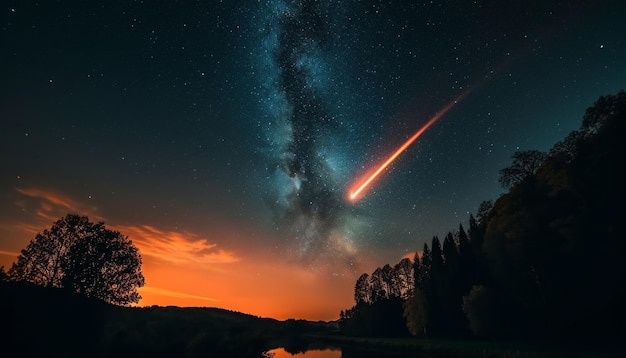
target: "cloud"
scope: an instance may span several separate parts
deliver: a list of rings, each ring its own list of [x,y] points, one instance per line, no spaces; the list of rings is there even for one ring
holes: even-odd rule
[[[0,263],[9,265],[9,257],[17,258],[20,249],[26,247],[29,241],[35,238],[37,234],[51,227],[53,223],[70,213],[88,216],[91,221],[103,221],[102,217],[97,214],[97,208],[72,199],[71,197],[50,189],[44,188],[31,187],[27,188],[15,188],[9,197],[9,202],[15,206],[5,205],[0,222]]]
[[[16,257],[21,253],[17,252],[14,252],[10,251],[0,250],[0,255],[4,255],[9,256]]]
[[[198,295],[189,294],[182,292],[176,291],[154,287],[146,286],[138,289],[141,295],[148,294],[159,296],[163,296],[175,298],[190,299],[194,299],[213,302],[217,302],[220,300],[212,298]]]
[[[219,264],[237,262],[241,259],[231,252],[217,248],[217,244],[210,242],[194,233],[162,230],[150,225],[113,225],[107,223],[108,228],[117,230],[131,239],[141,251],[142,256],[150,256],[176,264],[183,263]],[[20,195],[14,203],[25,212],[34,212],[39,220],[35,223],[24,223],[11,225],[33,234],[41,231],[69,213],[74,213],[88,216],[91,222],[107,221],[97,213],[97,208],[88,206],[65,195],[48,189],[38,188],[15,188]]]
[[[416,253],[420,259],[422,258],[423,250],[418,250],[416,251],[410,251],[404,254],[401,258],[402,259],[407,258],[411,260],[414,260]]]
[[[140,226],[116,226],[116,230],[119,230],[122,234],[127,235],[140,250],[142,256],[151,256],[166,261],[178,264],[179,263],[221,264],[238,262],[241,259],[233,253],[222,249],[217,249],[217,244],[211,243],[195,234],[172,231],[161,230],[149,225],[144,225]]]
[[[23,196],[14,203],[19,207],[26,211],[34,210],[37,216],[48,221],[53,222],[69,213],[74,213],[88,216],[91,221],[104,221],[97,213],[97,208],[88,206],[76,201],[65,195],[59,193],[52,190],[40,188],[16,188],[15,190]]]

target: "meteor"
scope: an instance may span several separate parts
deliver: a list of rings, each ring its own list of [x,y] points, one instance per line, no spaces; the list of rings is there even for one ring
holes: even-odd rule
[[[372,173],[371,172],[367,173],[350,188],[349,201],[355,202],[363,196],[366,189],[378,176],[386,168],[404,151],[418,138],[432,125],[444,115],[468,93],[463,93],[436,113],[431,119],[397,149]]]

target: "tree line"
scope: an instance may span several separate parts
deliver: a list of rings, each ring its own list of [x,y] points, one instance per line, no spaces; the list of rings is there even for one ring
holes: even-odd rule
[[[626,93],[621,91],[615,95],[602,96],[585,112],[581,126],[555,145],[546,153],[534,150],[515,152],[510,166],[500,171],[499,183],[508,191],[495,200],[481,203],[475,217],[470,214],[468,231],[462,225],[441,240],[436,235],[413,260],[403,259],[395,266],[387,265],[357,279],[355,286],[355,305],[340,313],[340,326],[345,334],[368,336],[474,337],[497,339],[512,338],[571,340],[582,338],[598,340],[618,338],[626,333],[626,314],[621,306],[625,299],[624,235],[621,222],[624,216],[624,124],[626,120]]]

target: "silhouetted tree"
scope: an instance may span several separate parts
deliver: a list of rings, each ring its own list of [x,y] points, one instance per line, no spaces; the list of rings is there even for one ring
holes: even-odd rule
[[[413,263],[413,286],[412,291],[416,291],[418,289],[422,289],[421,279],[422,273],[422,267],[418,253],[416,252],[414,256]]]
[[[431,294],[431,280],[432,260],[432,256],[431,252],[427,243],[425,243],[423,249],[422,259],[420,267],[421,268],[419,278],[419,283],[422,290],[428,298]]]
[[[398,291],[400,297],[407,298],[412,293],[414,286],[414,279],[413,264],[409,258],[404,258],[394,266],[395,277],[397,281],[395,283],[398,287],[397,291]]]
[[[444,289],[445,283],[445,271],[444,260],[440,242],[438,237],[434,236],[431,243],[431,263],[429,292],[427,292],[427,297],[429,308],[429,315],[431,324],[430,331],[433,335],[440,335],[445,329],[445,322],[443,318],[443,314],[445,295]]]
[[[440,241],[438,236],[434,236],[431,243],[431,279],[435,279],[435,277],[440,280],[443,276],[444,270],[444,262],[442,250]]]
[[[463,283],[463,275],[460,257],[458,251],[458,246],[452,233],[450,231],[446,236],[443,243],[443,254],[445,261],[445,281],[442,286],[443,290],[443,316],[445,320],[445,329],[447,334],[462,334],[466,325],[466,319],[462,309]]]
[[[500,338],[507,335],[508,327],[508,319],[507,314],[503,306],[504,301],[500,294],[492,288],[484,286],[474,286],[468,295],[463,298],[463,310],[466,314],[468,318],[471,331],[478,337],[493,338]]]
[[[476,220],[476,224],[478,228],[484,230],[487,224],[489,218],[491,214],[494,204],[492,200],[485,200],[480,203],[477,211]],[[470,224],[471,226],[471,221]]]
[[[488,273],[488,267],[483,249],[484,239],[484,234],[488,217],[484,217],[484,226],[480,226],[478,222],[471,213],[470,213],[468,235],[474,263],[473,268],[473,272],[472,285],[486,284]],[[491,203],[489,210],[491,212],[492,205]]]
[[[476,283],[477,278],[476,269],[476,264],[468,236],[461,223],[459,226],[458,239],[458,246],[460,265],[460,289],[462,295],[466,295],[470,290],[472,285]]]
[[[537,190],[535,182],[527,181],[501,196],[496,202],[485,235],[484,249],[490,265],[490,270],[496,281],[506,291],[508,299],[516,301],[515,311],[518,315],[514,321],[524,322],[525,327],[521,327],[521,331],[543,336],[542,330],[547,328],[545,322],[540,322],[545,318],[546,308],[546,289],[551,286],[552,280],[546,270],[551,264],[550,260],[563,260],[561,256],[556,254],[555,249],[559,245],[557,236],[552,235],[549,229],[549,218],[541,214],[553,211],[544,203],[542,192]]]
[[[457,247],[453,234],[449,232],[444,239],[443,244],[442,253],[445,260],[445,269],[448,276],[450,280],[458,280],[458,275],[460,271],[460,260],[458,252]]]
[[[404,302],[404,316],[406,319],[408,331],[414,336],[427,335],[427,329],[429,325],[429,309],[428,300],[424,292],[418,289],[419,290],[414,291],[413,295]]]
[[[396,276],[396,272],[389,264],[385,264],[381,270],[381,278],[383,282],[384,286],[384,290],[386,291],[386,298],[393,297],[400,297],[400,288],[398,284],[400,282]]]
[[[5,271],[4,266],[0,266],[0,282],[3,282],[8,280],[8,277],[6,272]]]
[[[624,125],[618,122],[623,121],[626,109],[626,92],[622,90],[615,95],[605,95],[598,98],[592,106],[586,109],[581,127],[581,131],[582,131],[589,136],[597,134],[602,129],[614,129],[613,125],[618,126]]]
[[[357,280],[355,286],[355,301],[357,304],[362,303],[370,303],[372,296],[370,278],[367,273],[363,273]]]
[[[12,281],[26,281],[46,287],[62,287],[89,297],[94,297],[109,303],[124,305],[138,302],[140,297],[136,289],[144,285],[144,277],[141,271],[141,257],[138,250],[129,239],[118,232],[106,229],[103,222],[91,223],[86,216],[69,214],[53,224],[52,228],[36,235],[22,252],[7,274]]]
[[[546,153],[535,150],[529,150],[527,151],[517,151],[512,155],[513,161],[511,166],[500,170],[499,183],[505,188],[510,188],[534,176],[546,157]]]
[[[388,293],[385,280],[383,278],[384,273],[379,266],[370,276],[371,297],[370,302],[373,303],[388,297]]]
[[[88,239],[79,240],[72,246],[64,266],[63,286],[88,297],[95,297],[109,303],[125,305],[138,302],[140,297],[136,289],[144,285],[144,278],[141,272],[141,256],[136,246],[126,237],[119,232],[105,229],[103,225],[97,224],[93,226],[94,235]]]

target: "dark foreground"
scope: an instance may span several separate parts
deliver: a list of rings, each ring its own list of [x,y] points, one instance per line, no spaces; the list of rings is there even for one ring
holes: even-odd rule
[[[250,357],[258,358],[269,349],[277,347],[276,337],[292,337],[304,332],[324,335],[337,327],[332,323],[289,320],[283,321],[214,308],[195,308],[161,307],[137,308],[113,306],[96,300],[90,299],[59,289],[51,289],[19,283],[0,282],[0,301],[2,324],[6,333],[0,336],[0,357],[5,355],[1,352],[13,351],[17,356],[36,357],[56,356],[73,357]]]
[[[550,342],[500,341],[466,340],[433,339],[397,338],[347,337],[339,335],[324,337],[325,342],[332,342],[337,346],[343,347],[343,358],[348,358],[353,356],[344,354],[352,349],[358,354],[353,357],[375,357],[381,358],[390,357],[457,357],[461,358],[472,357],[583,357],[624,357],[626,352],[622,344],[618,342],[614,344],[596,345],[588,345],[583,342],[576,344],[569,344]]]
[[[539,343],[460,341],[345,337],[339,333],[335,322],[313,322],[298,320],[279,321],[215,308],[190,308],[168,307],[133,308],[113,306],[57,289],[50,289],[17,283],[0,282],[0,302],[2,322],[5,334],[0,335],[1,354],[14,351],[17,356],[30,357],[60,356],[69,357],[252,357],[257,358],[264,357],[264,351],[283,346],[289,353],[297,353],[312,349],[342,348],[342,357],[463,357],[624,357],[623,347],[593,347]]]

